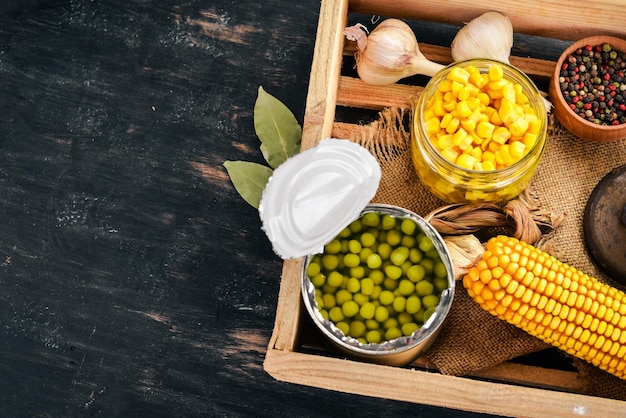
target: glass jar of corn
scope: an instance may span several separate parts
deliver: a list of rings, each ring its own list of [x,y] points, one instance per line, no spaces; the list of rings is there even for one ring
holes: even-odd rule
[[[413,163],[420,180],[438,197],[447,203],[474,202],[505,202],[517,196],[528,186],[543,153],[547,132],[547,116],[543,99],[534,83],[528,76],[513,66],[493,60],[474,59],[451,64],[438,73],[427,84],[418,101],[411,126]]]

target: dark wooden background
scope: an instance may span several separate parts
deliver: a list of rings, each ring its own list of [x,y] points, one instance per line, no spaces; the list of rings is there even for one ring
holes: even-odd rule
[[[0,3],[0,398],[1,417],[275,417],[336,416],[419,417],[474,416],[459,411],[363,397],[278,382],[261,369],[274,321],[282,262],[274,253],[259,225],[258,213],[238,196],[221,164],[227,159],[263,162],[253,124],[253,107],[259,85],[284,102],[302,123],[320,1],[68,0],[6,0]]]

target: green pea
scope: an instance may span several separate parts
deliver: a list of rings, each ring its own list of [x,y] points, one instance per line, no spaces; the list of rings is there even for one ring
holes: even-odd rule
[[[394,299],[394,293],[388,290],[383,290],[379,296],[379,300],[382,305],[390,305],[392,304]]]
[[[400,245],[404,246],[408,248],[412,248],[416,246],[416,239],[412,236],[408,235],[404,235],[401,240]]]
[[[321,267],[319,263],[315,262],[310,262],[308,266],[307,267],[307,273],[309,277],[313,277],[321,273]]]
[[[355,267],[359,265],[360,263],[360,258],[357,254],[349,253],[344,255],[343,260],[345,266],[350,267]]]
[[[362,307],[365,304],[369,302],[369,298],[368,296],[363,294],[364,293],[355,293],[353,296],[353,300],[360,306]]]
[[[382,287],[380,285],[376,285],[376,283],[373,288],[372,294],[370,296],[371,299],[377,302],[382,291]]]
[[[382,216],[381,223],[383,231],[384,230],[390,230],[394,228],[396,224],[396,218],[390,215],[386,214],[385,214],[383,215]]]
[[[423,322],[425,322],[434,314],[436,307],[432,307],[427,309],[426,309],[423,316]]]
[[[321,288],[326,282],[326,276],[323,274],[317,274],[310,279],[313,285],[317,288]]]
[[[341,248],[341,243],[339,239],[334,239],[329,243],[325,246],[324,251],[325,253],[330,254],[336,254],[340,252],[342,247]]]
[[[370,319],[374,318],[375,314],[376,308],[374,304],[370,302],[366,302],[366,303],[362,305],[359,311],[359,314],[365,319]]]
[[[324,294],[323,294],[322,298],[323,302],[325,308],[329,309],[335,307],[337,303],[336,302],[335,295],[328,293]]]
[[[377,213],[373,212],[369,212],[365,214],[364,214],[362,218],[362,224],[371,227],[377,227],[380,221],[380,215]]]
[[[349,317],[349,318],[353,317],[358,314],[359,310],[359,307],[357,303],[352,300],[348,301],[346,301],[341,307],[344,316]]]
[[[360,242],[363,247],[372,247],[376,242],[376,238],[374,234],[370,232],[366,232],[362,233],[360,238]]]
[[[422,259],[423,258],[423,254],[419,249],[415,248],[411,248],[409,254],[409,258],[411,262],[415,264],[419,263]]]
[[[383,321],[383,328],[387,329],[394,328],[398,328],[399,324],[396,318],[395,317],[391,317]]]
[[[440,277],[436,277],[433,281],[434,286],[438,293],[440,293],[444,290],[448,288],[448,283],[447,278]]]
[[[349,271],[350,271],[350,276],[355,277],[360,279],[364,277],[365,277],[366,273],[365,267],[364,267],[360,265],[359,266],[351,267]]]
[[[372,295],[372,294],[374,290],[374,283],[373,279],[369,278],[363,278],[360,283],[361,291],[364,295],[368,295],[368,296]]]
[[[372,269],[376,269],[380,268],[382,264],[382,260],[380,255],[375,253],[368,255],[366,262],[367,266]]]
[[[322,287],[321,289],[323,293],[335,294],[337,291],[337,287],[330,286],[328,283],[325,283]]]
[[[379,255],[380,255],[381,259],[385,260],[389,259],[391,253],[393,249],[389,244],[385,242],[381,242],[378,246],[377,250]]]
[[[326,308],[324,304],[323,299],[321,296],[317,296],[316,294],[315,300],[318,307],[318,309],[322,309]]]
[[[437,278],[442,278],[447,277],[447,270],[445,264],[440,261],[435,263],[434,269],[434,273]]]
[[[364,247],[359,253],[359,256],[361,263],[367,263],[367,259],[370,255],[375,254],[372,249],[368,247]]]
[[[338,267],[339,263],[339,259],[340,258],[335,255],[331,254],[325,254],[322,258],[322,267],[329,271],[335,270]]]
[[[394,279],[389,278],[385,278],[383,282],[383,286],[386,290],[393,291],[396,289],[397,289],[398,283],[398,281]]]
[[[414,293],[415,291],[415,284],[409,280],[405,279],[404,279],[402,280],[401,280],[398,286],[398,292],[403,296],[408,296]]]
[[[349,301],[353,300],[353,295],[348,290],[344,289],[339,289],[335,294],[336,305],[342,305]]]
[[[413,264],[406,272],[406,274],[410,281],[411,281],[415,283],[420,281],[424,279],[426,274],[426,272],[424,268],[421,264]]]
[[[402,269],[399,267],[395,265],[389,265],[384,268],[385,273],[387,277],[395,280],[401,277],[403,273]]]
[[[422,280],[415,285],[416,292],[419,296],[423,296],[430,295],[432,294],[434,290],[434,286],[433,285],[430,281],[426,280]]]
[[[353,239],[348,241],[348,248],[349,252],[356,254],[357,254],[361,251],[362,247],[361,242],[355,239]]]
[[[382,306],[377,306],[375,312],[375,320],[379,322],[379,323],[383,323],[389,319],[389,311],[386,307]]]
[[[425,255],[433,261],[433,263],[440,261],[439,253],[437,249],[433,247],[433,248],[427,251]]]
[[[356,219],[358,220],[353,221],[349,226],[350,231],[353,233],[357,233],[361,231],[363,227],[363,225],[360,219]]]
[[[329,313],[327,310],[323,309],[321,309],[320,312],[321,315],[324,319],[329,320],[330,320]]]
[[[410,323],[406,323],[402,325],[402,331],[403,335],[408,336],[409,336],[419,329],[419,325],[417,323],[411,322]]]
[[[349,227],[346,227],[339,233],[338,238],[346,238],[350,236],[351,236],[352,233]]]
[[[342,285],[344,277],[342,274],[337,271],[331,271],[326,280],[326,283],[330,286],[334,287],[338,287]]]
[[[396,266],[400,266],[408,259],[409,253],[409,249],[406,247],[399,247],[394,249],[391,253],[389,259],[390,257],[391,262]]]
[[[425,235],[423,235],[418,238],[418,246],[421,251],[426,252],[427,252],[432,249],[434,245],[431,239]]]
[[[341,321],[335,324],[336,326],[344,335],[348,335],[350,330],[350,326],[347,322],[343,321]]]
[[[436,307],[438,304],[440,299],[439,296],[435,295],[427,295],[422,298],[422,303],[425,308],[427,310],[432,307]]]
[[[425,258],[420,261],[420,265],[425,269],[426,274],[431,274],[434,270],[434,264],[433,260],[428,258]]]
[[[374,319],[366,319],[365,322],[366,328],[369,330],[376,330],[380,329],[380,323]]]
[[[401,296],[396,296],[398,297],[395,297],[392,305],[395,311],[398,312],[404,312],[405,310],[406,304],[406,300],[405,298]]]
[[[417,296],[413,295],[408,297],[406,301],[406,305],[405,309],[407,313],[414,314],[418,312],[421,308],[422,304],[421,299]]]
[[[401,242],[402,238],[402,234],[398,230],[392,229],[387,232],[386,237],[386,242],[392,246],[396,246],[397,245]]]
[[[341,321],[344,319],[344,315],[341,307],[337,306],[336,306],[332,308],[328,311],[328,313],[329,319],[336,324],[336,323]]]
[[[387,328],[385,332],[385,336],[384,336],[386,341],[395,340],[393,339],[399,338],[403,336],[402,332],[399,328],[395,327],[391,327],[393,328]]]
[[[385,276],[384,272],[380,270],[374,270],[370,271],[369,276],[373,281],[375,285],[379,285],[383,283]]]
[[[379,331],[377,330],[370,330],[366,335],[366,341],[369,343],[376,343],[374,344],[380,343],[381,339],[381,335]]]
[[[412,315],[406,312],[403,312],[399,313],[397,318],[400,325],[403,325],[407,323],[413,322],[413,318]]]
[[[415,232],[417,225],[413,220],[408,218],[404,218],[401,222],[400,227],[401,230],[404,234],[409,235],[413,235]]]
[[[360,280],[354,277],[352,277],[348,279],[347,286],[347,290],[352,293],[356,293],[360,291],[361,287],[361,285]]]
[[[358,338],[364,335],[366,330],[366,327],[364,322],[357,320],[355,320],[350,323],[350,327],[349,334],[351,337]]]

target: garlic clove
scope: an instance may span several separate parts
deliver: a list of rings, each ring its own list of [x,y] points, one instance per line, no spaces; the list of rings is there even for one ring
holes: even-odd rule
[[[451,54],[454,61],[458,61],[475,58],[486,58],[500,61],[505,63],[509,63],[510,52],[513,44],[513,29],[510,19],[506,16],[500,13],[491,11],[487,12],[472,20],[458,31],[451,45]]]

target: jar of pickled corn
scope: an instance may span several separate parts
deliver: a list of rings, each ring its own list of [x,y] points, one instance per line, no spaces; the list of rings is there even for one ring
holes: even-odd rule
[[[544,151],[547,134],[547,115],[543,99],[537,87],[529,77],[517,68],[501,62],[485,59],[474,59],[454,63],[444,68],[428,82],[417,103],[411,125],[413,164],[420,179],[430,191],[442,200],[449,203],[478,202],[503,203],[516,197],[529,185]]]

